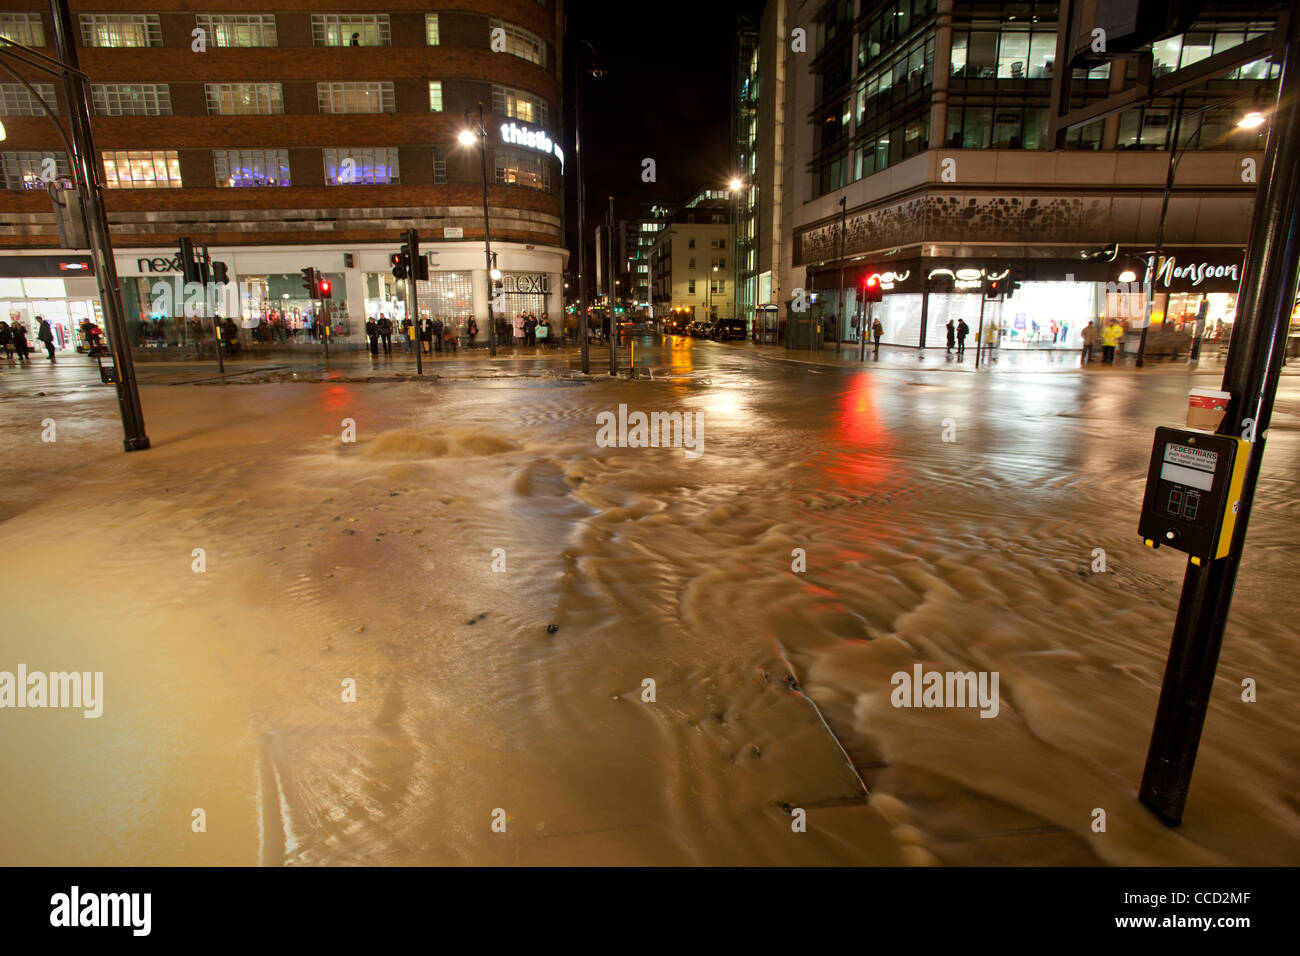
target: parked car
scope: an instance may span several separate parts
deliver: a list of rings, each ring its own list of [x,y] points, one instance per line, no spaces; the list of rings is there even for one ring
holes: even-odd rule
[[[707,337],[707,327],[706,323],[699,321],[692,321],[685,327],[685,334],[695,338]]]
[[[710,325],[710,338],[720,341],[733,340],[744,340],[748,337],[745,320],[740,319],[717,319]]]

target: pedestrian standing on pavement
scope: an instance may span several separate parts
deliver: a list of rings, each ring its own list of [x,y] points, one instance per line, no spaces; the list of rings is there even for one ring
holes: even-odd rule
[[[5,355],[6,361],[12,361],[13,347],[13,335],[12,330],[6,321],[0,320],[0,348],[3,348]]]
[[[882,324],[878,318],[874,318],[872,324],[871,330],[874,342],[874,353],[877,357],[883,334],[883,328]]]
[[[970,331],[969,326],[965,323],[964,319],[959,319],[957,326],[957,355],[960,359],[964,354],[966,338]]]
[[[1103,359],[1105,364],[1115,365],[1116,349],[1124,335],[1124,327],[1113,317],[1102,333]]]
[[[365,331],[372,356],[378,356],[378,327],[373,315],[367,319],[365,326]]]
[[[414,325],[412,319],[408,316],[402,320],[402,337],[404,350],[405,354],[411,354],[413,350],[415,342],[415,338]]]
[[[1055,346],[1058,340],[1059,328],[1056,320],[1052,318],[1049,324],[1049,328],[1052,338],[1052,344]]]
[[[514,318],[513,323],[513,344],[516,348],[523,344],[524,337],[524,315],[521,313],[517,313]]]
[[[525,344],[529,347],[534,347],[536,344],[536,329],[538,322],[533,314],[529,313],[525,320],[524,329],[525,327]]]
[[[38,315],[39,326],[37,337],[44,345],[47,351],[48,357],[51,363],[55,362],[53,334],[49,321]]]
[[[380,318],[377,324],[377,329],[382,346],[386,356],[391,356],[392,352],[392,346],[391,341],[393,328],[392,321],[382,312]]]
[[[440,315],[434,319],[431,327],[434,345],[434,348],[438,354],[443,352],[443,344],[444,324],[443,317]]]
[[[1089,321],[1087,325],[1081,332],[1082,347],[1081,354],[1081,365],[1085,366],[1091,362],[1093,349],[1096,343],[1098,336],[1098,330],[1092,321]]]
[[[1060,343],[1063,345],[1067,345],[1067,339],[1069,327],[1068,322],[1062,321],[1060,324]]]
[[[946,349],[949,353],[955,348],[955,329],[954,322],[950,319],[946,324]]]
[[[423,317],[420,321],[420,327],[421,349],[429,354],[433,354],[433,340],[432,321],[427,317]]]
[[[471,315],[466,324],[467,343],[469,347],[473,347],[479,330],[477,324],[476,319]]]

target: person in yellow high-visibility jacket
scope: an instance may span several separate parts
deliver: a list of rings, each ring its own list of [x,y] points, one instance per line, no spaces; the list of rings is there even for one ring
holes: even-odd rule
[[[1103,360],[1106,364],[1114,364],[1116,349],[1124,335],[1124,327],[1113,317],[1102,332]]]

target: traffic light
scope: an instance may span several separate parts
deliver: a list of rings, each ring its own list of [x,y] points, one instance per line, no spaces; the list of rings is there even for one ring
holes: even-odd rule
[[[392,254],[389,259],[392,265],[392,274],[395,279],[406,279],[409,273],[409,251],[407,246],[403,245],[400,251]]]
[[[322,299],[327,299],[331,298],[331,293],[332,285],[329,280],[321,277],[318,282],[318,298]]]
[[[1017,276],[1014,269],[1009,271],[1004,283],[1005,287],[1005,292],[1007,296],[1013,295],[1021,286],[1021,281]]]
[[[863,287],[864,301],[872,303],[878,303],[883,301],[883,288],[879,274],[874,273],[867,276],[863,281]]]
[[[317,298],[318,291],[316,270],[311,267],[304,267],[299,270],[303,277],[303,286],[307,293],[308,297],[313,299]]]
[[[194,254],[193,241],[188,238],[180,238],[179,243],[179,257],[181,270],[185,283],[201,282],[201,276]]]
[[[211,281],[223,284],[229,282],[228,268],[226,263],[218,261],[211,262]]]
[[[1004,279],[996,279],[985,276],[983,279],[983,291],[986,298],[998,298],[1006,292],[1006,283]]]
[[[407,255],[406,267],[407,273],[414,276],[417,280],[428,281],[429,276],[427,256],[421,254],[419,247],[419,239],[418,230],[410,229],[405,232],[406,243],[404,247]]]

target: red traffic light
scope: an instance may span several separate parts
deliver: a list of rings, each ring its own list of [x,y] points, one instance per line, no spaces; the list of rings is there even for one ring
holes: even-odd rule
[[[881,302],[883,297],[883,289],[880,275],[874,273],[865,277],[863,281],[863,289],[866,301],[871,302]]]
[[[329,298],[331,293],[331,283],[325,279],[321,279],[319,284],[320,296],[322,298]]]

